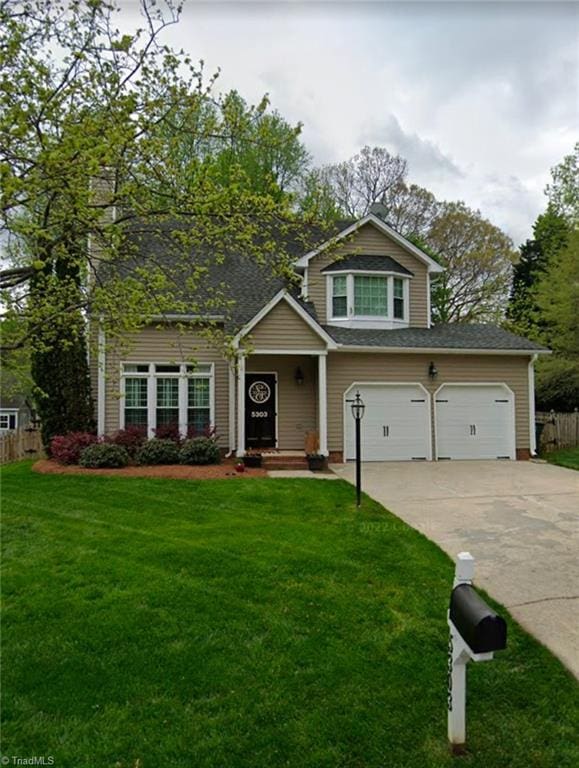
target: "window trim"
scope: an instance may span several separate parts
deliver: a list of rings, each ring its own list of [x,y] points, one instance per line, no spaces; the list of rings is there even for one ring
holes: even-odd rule
[[[410,304],[409,298],[410,294],[409,288],[412,277],[395,271],[363,270],[348,269],[332,271],[326,278],[326,291],[327,301],[326,305],[327,323],[338,326],[368,328],[372,327],[389,329],[409,326]],[[354,311],[354,279],[358,276],[371,276],[384,278],[387,283],[387,306],[388,314],[384,316],[368,315],[357,315]],[[347,316],[333,316],[333,281],[335,277],[347,277]],[[394,279],[401,279],[403,287],[404,318],[394,318]]]
[[[7,418],[7,426],[5,427],[0,426],[0,433],[18,430],[19,417],[19,413],[18,409],[7,408],[5,409],[0,409],[0,418]],[[14,427],[10,427],[10,418],[14,416]]]
[[[178,407],[179,411],[179,430],[182,436],[186,437],[188,429],[188,379],[193,378],[209,378],[210,383],[209,392],[210,428],[215,429],[215,362],[198,361],[197,365],[206,369],[201,371],[188,371],[187,368],[193,364],[185,362],[177,364],[163,361],[148,362],[140,361],[121,361],[120,366],[119,429],[125,429],[125,381],[129,378],[142,378],[147,380],[147,436],[150,438],[154,437],[157,424],[157,379],[166,378],[177,378],[179,382]],[[156,372],[156,366],[168,366],[171,365],[179,365],[179,372]],[[140,366],[147,366],[147,372],[125,372],[125,366]]]

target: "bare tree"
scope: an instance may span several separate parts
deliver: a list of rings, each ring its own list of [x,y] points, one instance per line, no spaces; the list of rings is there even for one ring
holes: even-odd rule
[[[325,166],[322,170],[324,182],[330,187],[339,206],[347,216],[357,218],[366,214],[373,203],[383,203],[388,209],[396,189],[404,182],[407,172],[407,161],[397,155],[392,155],[383,147],[374,147],[364,146],[360,152],[348,160],[337,164]]]

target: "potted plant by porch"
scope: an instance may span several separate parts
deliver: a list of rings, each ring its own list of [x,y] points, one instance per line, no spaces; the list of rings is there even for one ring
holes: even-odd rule
[[[247,454],[243,457],[243,461],[246,467],[251,468],[260,468],[262,465],[262,453],[251,453]]]
[[[312,453],[307,455],[308,467],[310,471],[322,471],[326,469],[326,457],[320,454],[316,453]]]

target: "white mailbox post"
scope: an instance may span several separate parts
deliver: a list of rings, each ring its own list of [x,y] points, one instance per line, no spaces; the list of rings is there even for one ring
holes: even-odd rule
[[[448,615],[448,623],[450,631],[448,662],[448,739],[454,752],[460,753],[463,749],[466,741],[466,665],[471,660],[477,662],[492,660],[494,651],[506,648],[506,623],[484,601],[476,592],[472,586],[474,574],[474,559],[470,553],[462,552],[457,555],[453,587]]]

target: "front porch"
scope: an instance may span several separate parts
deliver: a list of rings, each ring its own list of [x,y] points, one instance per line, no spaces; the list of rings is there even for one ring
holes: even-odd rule
[[[282,460],[286,463],[300,463],[305,461],[306,452],[315,452],[327,457],[326,351],[286,351],[276,353],[269,351],[265,353],[256,352],[238,357],[237,370],[232,382],[235,388],[236,418],[236,439],[234,444],[236,453],[240,457],[250,452],[270,453],[270,461]]]

